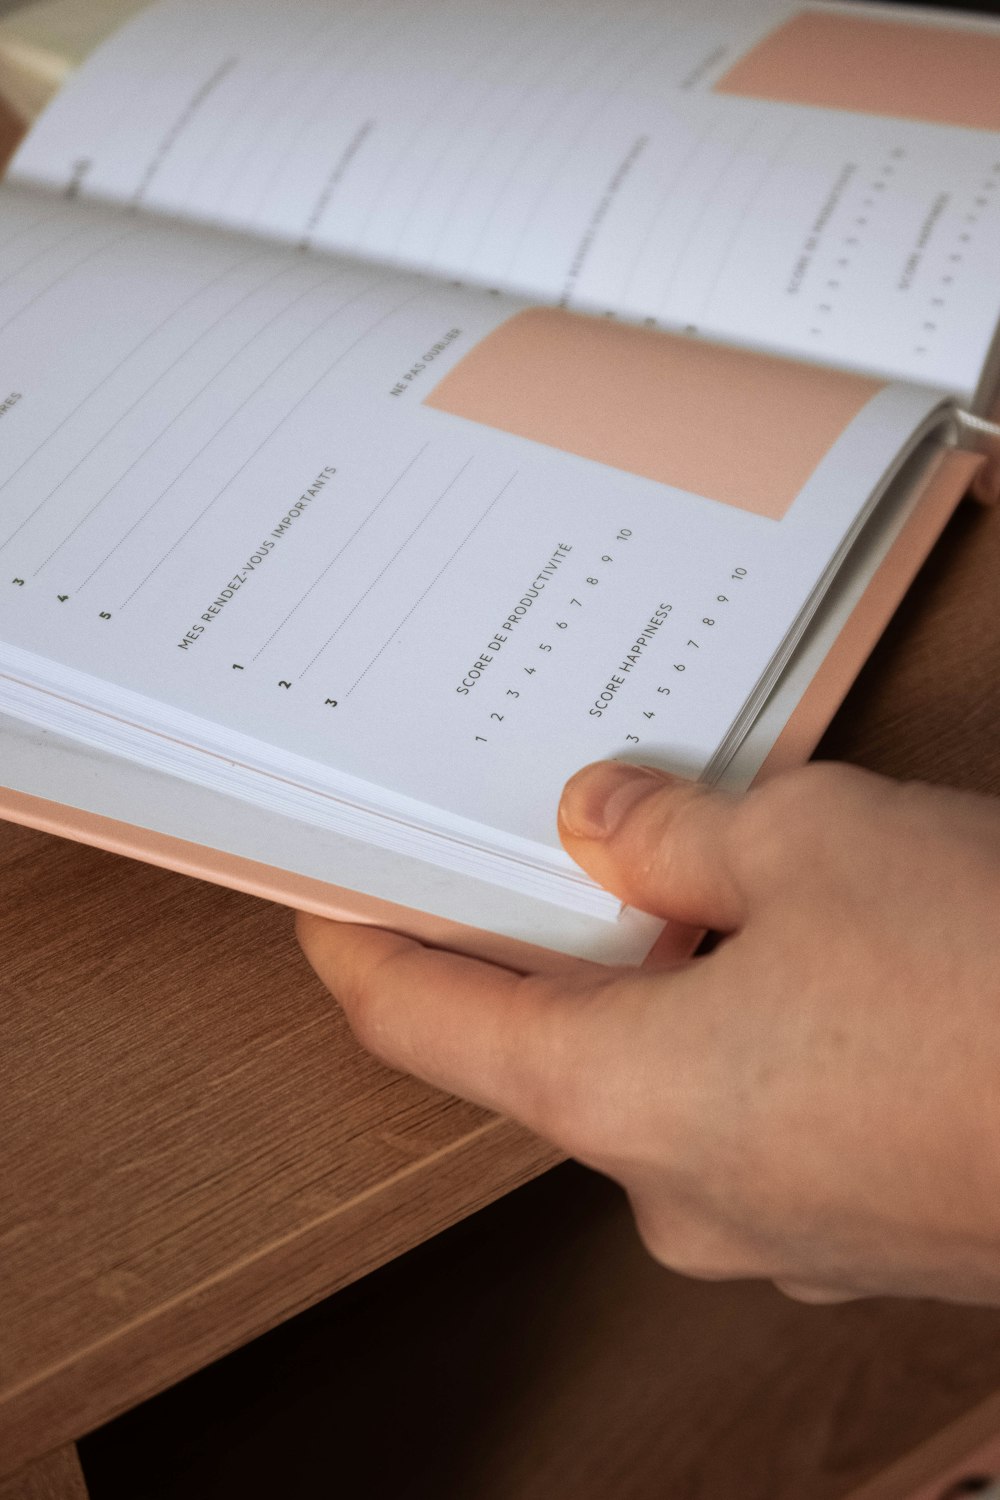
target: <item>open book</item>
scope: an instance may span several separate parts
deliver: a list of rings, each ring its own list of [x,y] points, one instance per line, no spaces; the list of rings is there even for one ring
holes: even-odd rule
[[[0,704],[6,812],[320,909],[368,915],[502,956],[510,940],[604,961],[640,960],[659,928],[591,884],[559,848],[553,815],[564,779],[586,761],[615,755],[745,785],[770,753],[805,754],[963,489],[996,480],[986,423],[1000,363],[1000,27],[969,18],[849,5],[613,0],[288,0],[167,0],[139,13],[73,72],[25,139],[0,190]],[[23,103],[60,77],[59,49],[42,36],[59,3],[11,19],[0,72]]]

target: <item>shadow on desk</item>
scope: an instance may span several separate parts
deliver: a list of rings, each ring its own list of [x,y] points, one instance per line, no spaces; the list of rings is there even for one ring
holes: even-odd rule
[[[568,1163],[92,1435],[79,1446],[93,1500],[255,1500],[363,1497],[367,1500],[787,1500],[839,1500],[884,1464],[887,1432],[903,1451],[997,1385],[1000,1312],[880,1300],[817,1309],[793,1303],[763,1284],[708,1285],[681,1279],[657,1266],[641,1249],[620,1191],[596,1175]]]

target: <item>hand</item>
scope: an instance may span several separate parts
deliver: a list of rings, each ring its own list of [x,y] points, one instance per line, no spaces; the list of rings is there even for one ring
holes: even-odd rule
[[[558,978],[520,975],[376,930],[301,918],[300,939],[313,966],[338,997],[360,1041],[389,1064],[517,1119],[625,1186],[647,1248],[668,1266],[705,1278],[768,1277],[803,1301],[886,1292],[1000,1304],[1000,803],[831,765],[810,765],[735,797],[654,772],[610,762],[589,767],[569,781],[559,811],[564,846],[587,872],[632,906],[727,935],[709,955],[665,969],[613,970],[583,965]]]

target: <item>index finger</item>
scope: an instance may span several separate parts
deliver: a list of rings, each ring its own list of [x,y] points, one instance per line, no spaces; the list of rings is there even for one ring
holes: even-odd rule
[[[383,1061],[443,1089],[510,1116],[578,1155],[583,1118],[592,1116],[603,1090],[614,1085],[617,1052],[632,1030],[628,1014],[642,1007],[634,973],[622,978],[614,970],[572,971],[556,976],[525,976],[476,960],[427,947],[395,933],[300,915],[297,934],[310,963],[343,1007],[359,1041]]]

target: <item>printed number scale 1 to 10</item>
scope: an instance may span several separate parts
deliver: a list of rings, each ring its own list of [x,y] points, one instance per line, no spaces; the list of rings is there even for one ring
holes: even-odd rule
[[[615,552],[602,553],[599,567],[582,575],[577,592],[565,595],[563,617],[555,619],[545,639],[536,639],[529,648],[528,658],[519,662],[513,669],[532,681],[525,683],[520,676],[504,687],[501,700],[480,725],[485,733],[474,732],[474,740],[485,745],[503,734],[501,726],[509,722],[516,724],[519,706],[532,697],[532,689],[544,684],[546,672],[558,663],[559,646],[587,610],[591,590],[597,590],[615,562]],[[656,681],[655,697],[637,710],[645,724],[634,727],[647,729],[667,704],[667,700],[683,692],[681,674],[697,669],[698,655],[711,641],[711,632],[722,622],[723,614],[732,599],[731,593],[719,592],[712,597],[709,607],[714,611],[698,617],[693,633],[674,647],[670,668],[674,682]],[[589,716],[602,717],[614,708],[620,692],[627,687],[629,678],[620,670],[613,673],[587,709]],[[658,603],[640,636],[648,644],[660,628],[669,628],[676,641],[677,634],[673,603]],[[748,576],[747,568],[735,565],[728,574],[728,587],[735,590]],[[630,528],[621,528],[614,541],[619,547],[628,544],[634,535]],[[626,654],[621,666],[629,671],[642,659],[634,652]],[[641,744],[642,733],[625,732],[621,744]]]
[[[576,579],[576,592],[568,592],[560,602],[564,606],[543,639],[532,641],[526,658],[510,664],[517,677],[504,687],[501,699],[480,725],[487,733],[474,733],[474,740],[485,745],[502,733],[499,726],[517,722],[517,708],[544,684],[547,671],[558,664],[560,643],[571,636],[574,624],[587,612],[588,604],[614,567],[616,552],[601,553],[599,564]],[[669,629],[674,648],[668,670],[673,680],[655,683],[655,695],[633,712],[631,723],[639,732],[626,731],[619,743],[638,745],[659,714],[684,691],[682,674],[698,669],[699,653],[710,647],[711,634],[722,621],[733,595],[720,591],[709,599],[705,613],[696,618],[692,633],[682,640],[673,604],[667,600],[657,604],[638,639],[649,645],[660,628]],[[619,695],[630,684],[626,672],[640,665],[641,658],[635,651],[626,653],[621,670],[613,671],[586,711],[592,716],[602,717],[616,707]],[[731,567],[726,587],[734,591],[748,575],[745,566]],[[617,532],[613,544],[617,550],[634,540],[632,528],[624,527]],[[324,707],[338,708],[340,697],[323,696]],[[277,679],[277,688],[288,691],[293,687],[290,678]],[[231,670],[244,673],[245,664],[234,662]],[[111,611],[99,611],[101,620],[111,620]],[[69,594],[55,595],[60,604],[69,601]],[[14,576],[12,584],[24,587],[24,579]]]

